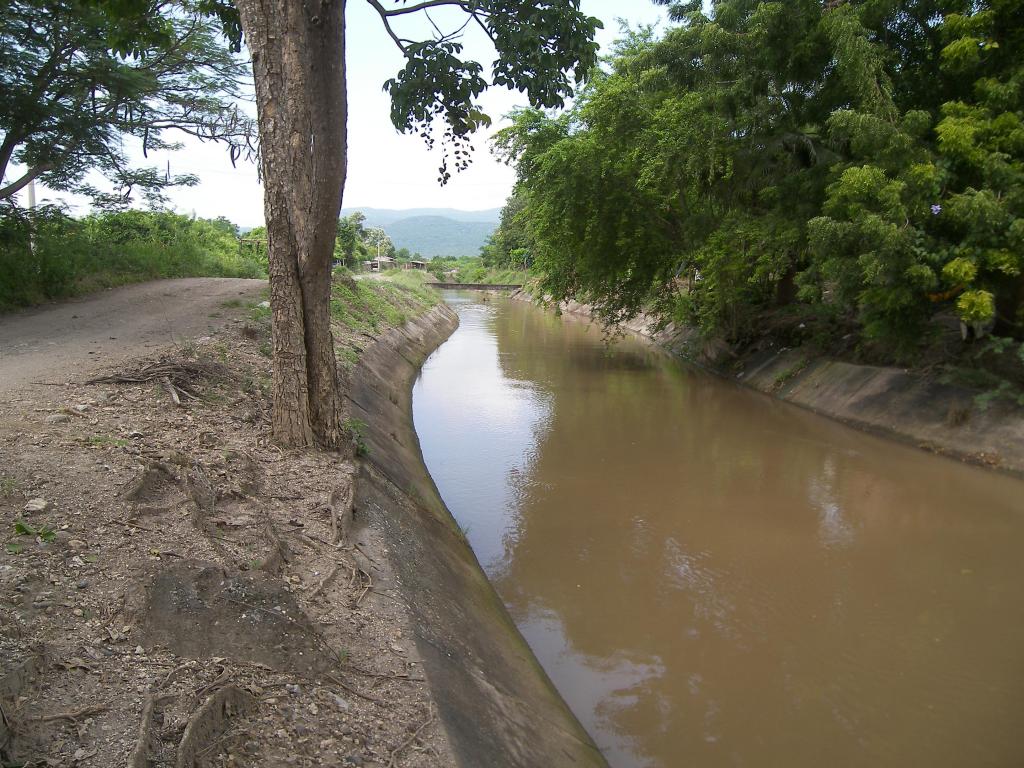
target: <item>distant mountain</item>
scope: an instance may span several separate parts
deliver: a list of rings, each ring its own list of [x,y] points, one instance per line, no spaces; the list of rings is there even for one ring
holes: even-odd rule
[[[348,215],[359,209],[366,217],[365,226],[382,227],[391,238],[397,248],[406,248],[425,257],[476,255],[491,233],[497,228],[500,216],[500,209],[477,211],[463,211],[455,209],[439,209],[423,208],[400,210],[365,208],[344,208],[341,215]]]
[[[406,248],[413,253],[417,252],[427,258],[438,256],[476,256],[498,223],[457,221],[443,216],[415,216],[401,219],[383,227],[397,248]]]
[[[404,218],[423,216],[440,216],[458,221],[471,222],[499,222],[501,208],[473,211],[445,208],[382,209],[363,207],[349,207],[342,209],[342,215],[348,215],[356,211],[361,211],[367,218],[368,226],[383,227],[388,224]]]

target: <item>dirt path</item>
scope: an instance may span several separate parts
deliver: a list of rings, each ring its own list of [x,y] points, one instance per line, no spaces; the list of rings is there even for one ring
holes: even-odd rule
[[[270,441],[270,322],[248,308],[266,284],[260,281],[202,279],[154,282],[62,305],[0,318],[0,765],[181,767],[202,768],[357,766],[443,768],[454,764],[413,637],[410,611],[388,557],[389,541],[351,508],[354,467],[349,454],[281,450]],[[162,379],[86,384],[95,375],[150,372],[159,365]],[[192,397],[171,398],[171,381]]]
[[[267,285],[266,281],[228,278],[188,278],[156,281],[119,288],[78,300],[0,317],[0,392],[23,388],[35,382],[62,383],[105,364],[120,362],[171,346],[185,338],[214,330],[239,311],[225,305],[235,300],[252,301]]]

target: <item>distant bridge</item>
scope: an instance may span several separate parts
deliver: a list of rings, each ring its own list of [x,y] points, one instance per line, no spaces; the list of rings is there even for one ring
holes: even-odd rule
[[[431,287],[439,289],[454,289],[477,290],[516,290],[522,288],[522,284],[498,284],[464,283],[431,282],[424,283]]]

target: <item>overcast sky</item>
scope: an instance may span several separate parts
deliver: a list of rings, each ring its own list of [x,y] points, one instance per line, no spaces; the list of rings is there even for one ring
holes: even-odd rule
[[[476,150],[471,168],[454,176],[444,188],[436,182],[440,150],[429,151],[420,137],[397,134],[389,119],[390,102],[381,85],[402,67],[403,57],[383,29],[379,18],[367,2],[350,0],[347,12],[347,57],[349,96],[349,144],[348,177],[343,206],[388,208],[443,207],[472,210],[502,207],[511,189],[515,174],[491,156],[485,137],[505,124],[500,117],[525,102],[523,95],[495,87],[482,96],[483,109],[496,121],[493,129],[473,140]],[[224,216],[243,226],[254,226],[263,222],[262,191],[254,165],[241,163],[233,169],[224,147],[190,140],[182,151],[145,160],[162,168],[169,162],[172,173],[195,173],[202,180],[198,186],[171,192],[171,204],[177,211],[205,217]],[[605,27],[597,37],[604,50],[618,37],[620,17],[632,26],[662,21],[663,12],[646,0],[582,0],[583,11],[603,20]],[[466,55],[484,63],[486,74],[495,54],[481,31],[472,25],[466,29]],[[430,24],[418,14],[403,18],[406,37],[429,37]],[[450,9],[440,9],[431,15],[440,28],[448,30],[457,14]],[[40,200],[54,200],[60,196],[40,190]],[[74,206],[77,213],[84,213],[82,206]]]

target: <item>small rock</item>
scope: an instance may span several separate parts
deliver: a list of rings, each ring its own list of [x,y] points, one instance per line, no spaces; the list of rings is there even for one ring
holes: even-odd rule
[[[67,423],[71,421],[71,417],[67,414],[61,413],[49,414],[45,419],[46,423],[54,424]]]
[[[313,715],[319,714],[319,710],[318,706],[314,703],[310,703],[308,706],[308,711]]]
[[[72,612],[74,616],[79,617],[80,617],[84,616],[84,612],[83,610],[79,608],[75,608]]]
[[[81,550],[86,548],[86,543],[79,539],[70,539],[68,542],[68,546],[73,549],[77,550]]]
[[[79,580],[76,584],[76,588],[80,590],[86,589],[89,585],[89,581],[82,579],[84,580]]]
[[[287,692],[295,697],[301,693],[301,689],[299,685],[295,684],[286,684],[285,687]]]
[[[361,755],[357,753],[349,754],[345,759],[345,764],[349,765],[358,766],[362,766],[364,763],[363,759]]]
[[[257,305],[261,308],[266,309],[270,308],[270,302],[268,301],[263,301]]]
[[[24,511],[28,513],[42,512],[49,508],[49,502],[42,498],[37,497],[30,500],[24,505]]]
[[[333,699],[336,707],[340,710],[344,711],[349,710],[351,706],[349,702],[343,698],[337,695],[333,695]]]

